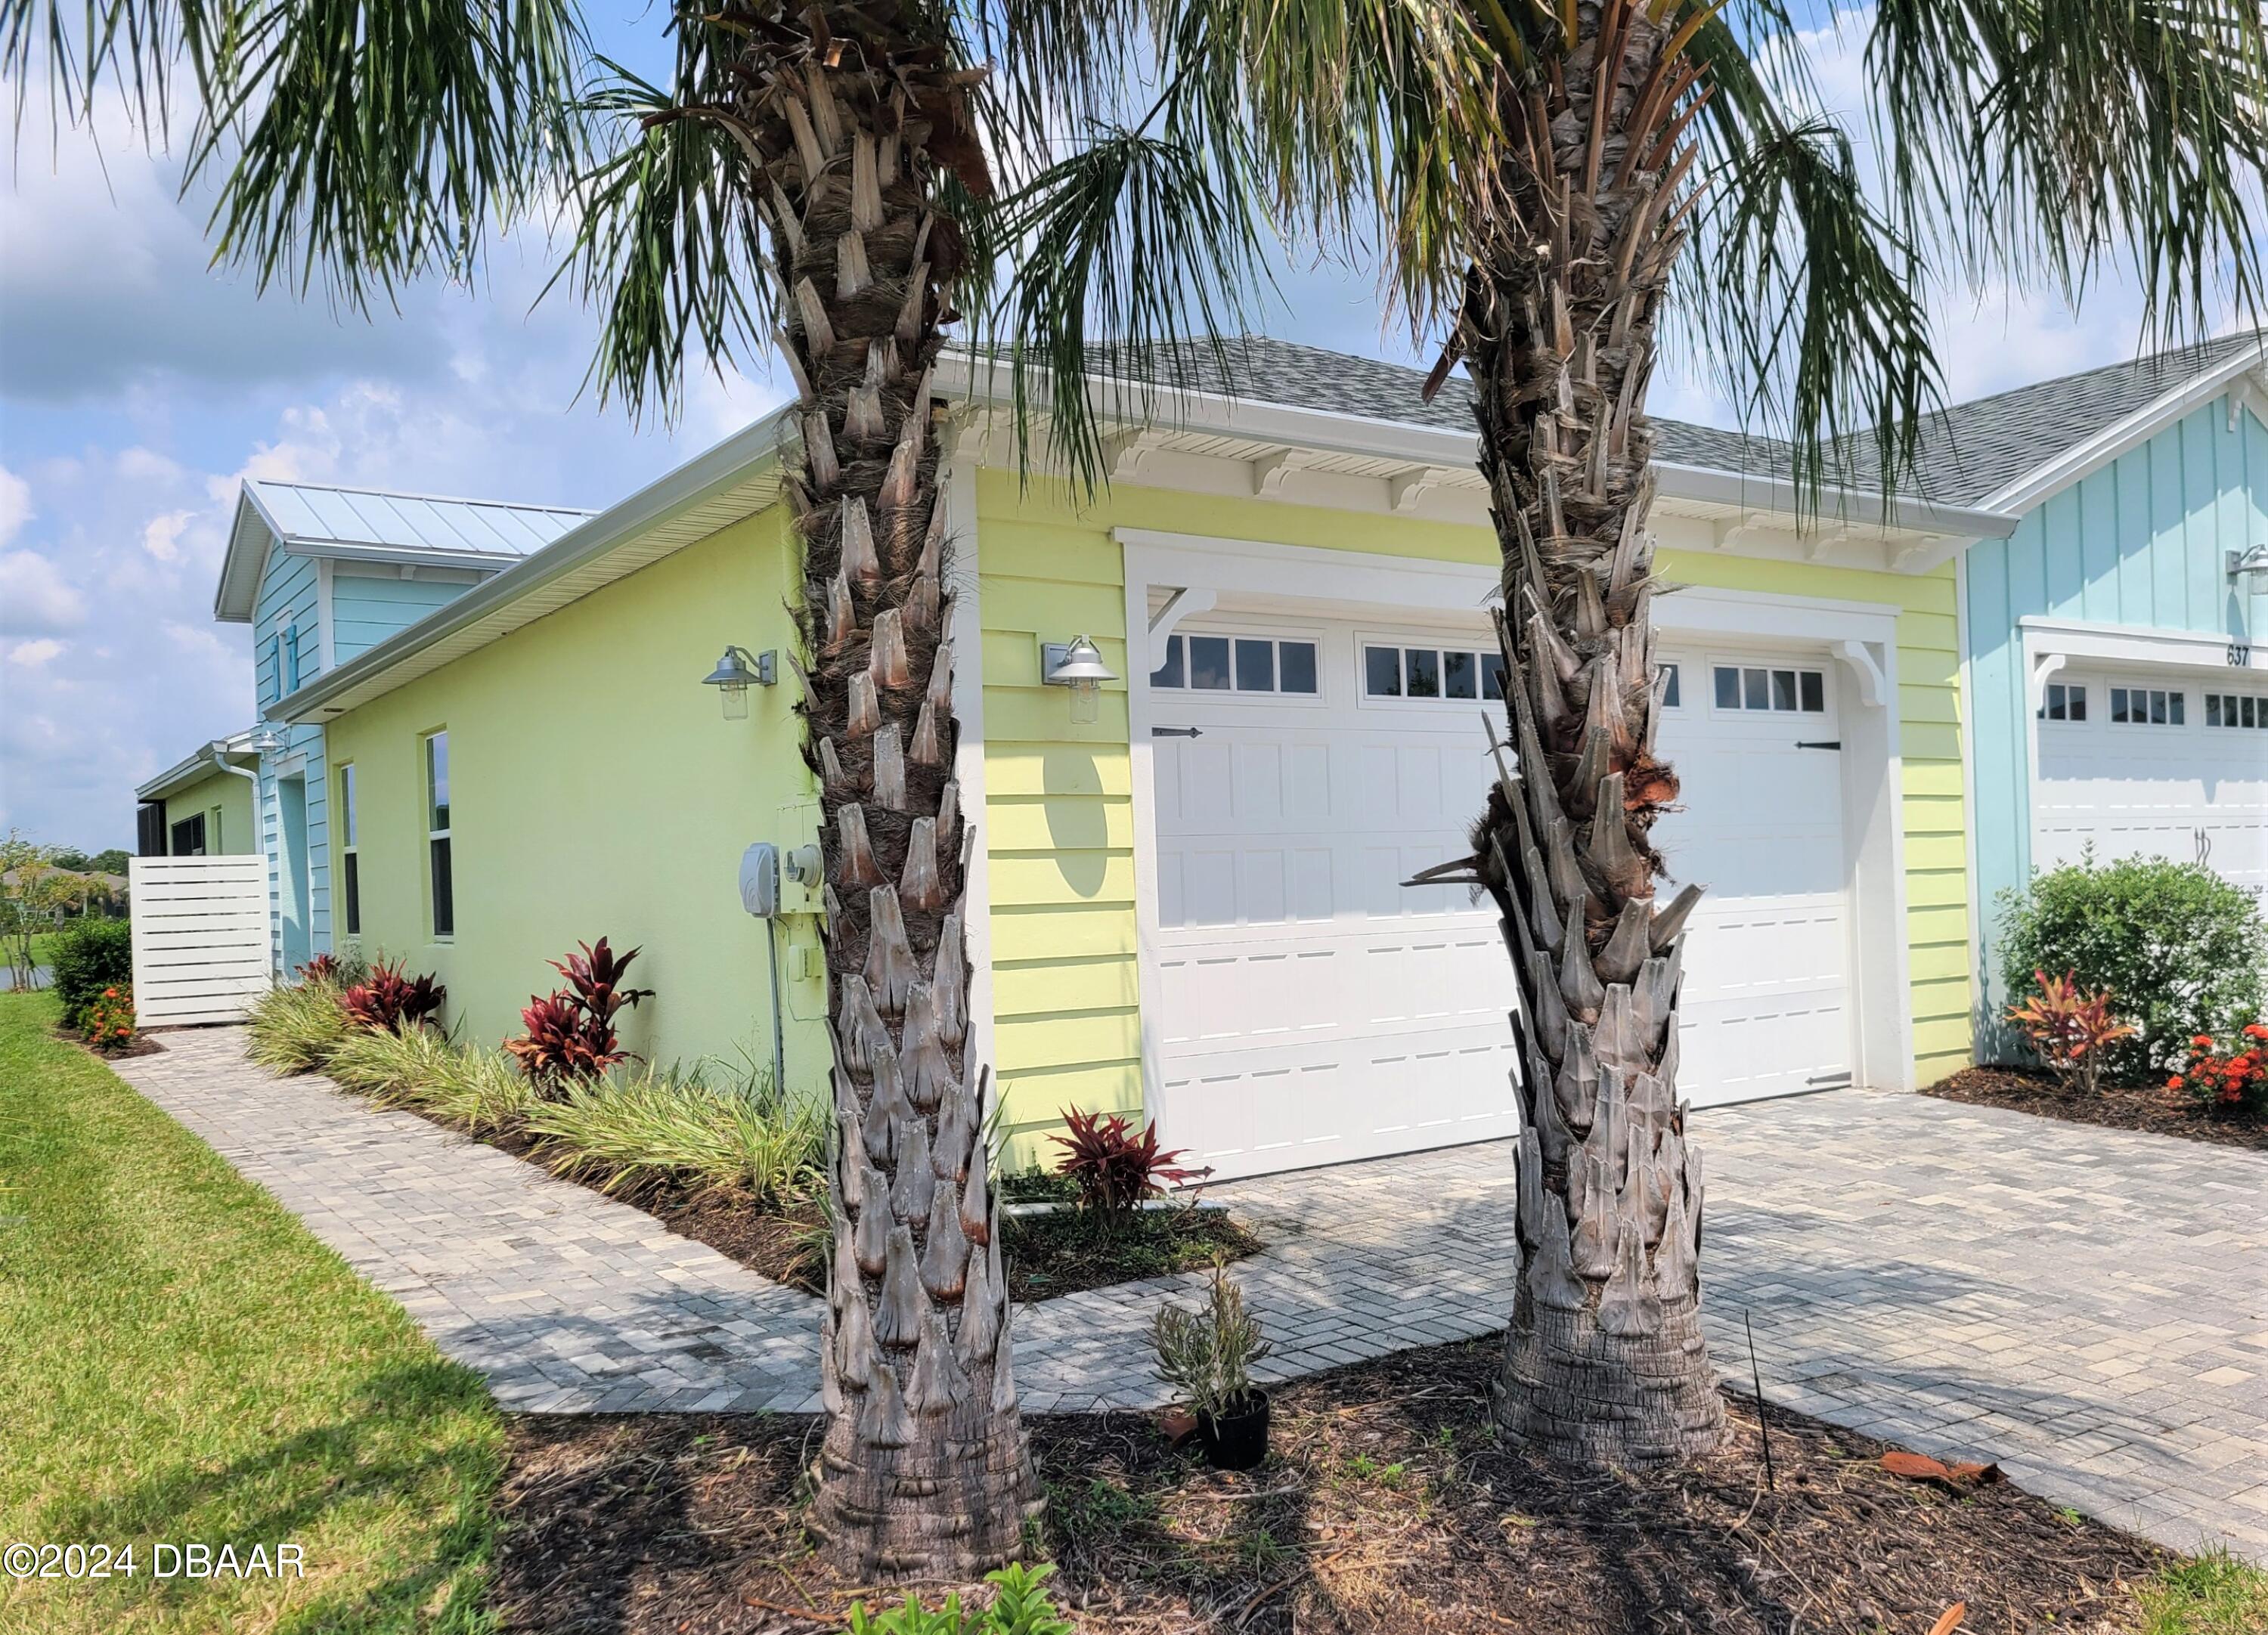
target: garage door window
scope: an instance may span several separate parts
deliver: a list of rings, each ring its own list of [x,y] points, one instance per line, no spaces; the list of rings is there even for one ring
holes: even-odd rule
[[[2050,683],[2046,690],[2045,701],[2039,711],[2039,719],[2054,721],[2084,722],[2088,719],[2087,689],[2085,684]]]
[[[2185,694],[2177,690],[2115,687],[2110,688],[2110,719],[2115,724],[2177,726],[2185,725]]]
[[[2260,730],[2268,729],[2268,698],[2257,696],[2207,694],[2205,697],[2207,726]]]
[[[1726,711],[1815,713],[1825,712],[1824,675],[1822,671],[1718,665],[1714,669],[1715,707]]]
[[[1151,687],[1160,689],[1312,696],[1317,693],[1318,651],[1314,642],[1263,637],[1176,634],[1168,637],[1164,660],[1150,677]]]
[[[1469,650],[1368,644],[1364,649],[1365,694],[1368,698],[1455,702],[1502,698],[1504,667],[1500,654]]]

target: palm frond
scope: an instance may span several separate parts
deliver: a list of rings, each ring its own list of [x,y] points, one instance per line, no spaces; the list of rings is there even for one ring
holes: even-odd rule
[[[680,402],[689,361],[718,366],[770,353],[776,289],[752,203],[757,173],[727,107],[666,92],[608,59],[600,60],[607,77],[582,104],[611,151],[578,179],[571,202],[578,224],[572,246],[553,283],[565,277],[604,317],[588,380],[602,399],[618,395],[635,416],[652,407],[667,415]],[[679,86],[702,95],[698,42],[685,47]],[[688,342],[699,349],[698,359],[688,359]]]

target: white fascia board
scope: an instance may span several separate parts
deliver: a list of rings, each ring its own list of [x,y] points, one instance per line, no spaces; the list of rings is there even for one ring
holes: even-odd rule
[[[458,550],[419,546],[385,546],[357,541],[294,538],[284,542],[289,552],[320,560],[401,566],[453,568],[492,572],[529,559],[517,553]]]
[[[2257,674],[2268,670],[2268,649],[2245,644],[2222,634],[2064,620],[2028,615],[2018,621],[2027,656],[2028,676],[2043,659],[2091,660],[2117,664]]]
[[[2019,513],[2028,512],[2052,494],[2089,475],[2155,434],[2166,425],[2226,392],[2250,372],[2262,367],[2268,358],[2260,346],[2239,349],[2211,368],[2166,392],[2142,409],[2007,484],[1978,503],[1984,507]]]
[[[217,763],[232,755],[250,753],[245,747],[252,735],[249,729],[225,739],[212,740],[197,748],[170,769],[137,787],[136,793],[137,800],[152,801],[200,781],[219,769]]]
[[[513,564],[277,703],[270,715],[293,724],[313,721],[323,706],[342,694],[381,679],[390,668],[566,574],[598,561],[689,504],[746,480],[751,473],[779,460],[782,431],[793,424],[792,404],[773,411],[526,557],[515,559]]]
[[[248,482],[242,484],[216,590],[213,612],[217,622],[251,623],[255,616],[260,586],[268,556],[280,534]]]
[[[1164,431],[1204,432],[1363,458],[1404,459],[1418,468],[1476,469],[1479,453],[1477,433],[1162,387],[1154,389],[1158,426]],[[1899,499],[1886,511],[1879,494],[1822,486],[1814,504],[1799,505],[1799,491],[1792,482],[1658,460],[1653,466],[1660,496],[1700,503],[1740,505],[1794,516],[1808,513],[1915,534],[2000,538],[2012,534],[2021,518],[1995,512]],[[974,371],[968,355],[954,353],[939,359],[938,376],[939,391],[999,409],[1013,403],[1004,365]],[[1123,395],[1127,383],[1092,375],[1090,382],[1107,402],[1114,392]]]

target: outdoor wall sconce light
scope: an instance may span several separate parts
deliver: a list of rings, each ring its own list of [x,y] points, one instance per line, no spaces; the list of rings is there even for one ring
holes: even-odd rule
[[[1071,689],[1070,717],[1074,723],[1093,724],[1099,718],[1099,703],[1101,683],[1119,679],[1105,667],[1096,645],[1083,633],[1068,644],[1049,643],[1042,644],[1042,680],[1048,685]]]
[[[2250,576],[2260,582],[2250,587],[2257,590],[2268,588],[2268,543],[2256,545],[2243,551],[2232,549],[2227,552],[2227,574],[2233,582]]]
[[[747,695],[750,685],[772,686],[777,682],[777,652],[772,649],[754,656],[739,644],[728,644],[712,671],[703,678],[703,684],[719,689],[724,718],[744,719],[748,712]]]
[[[259,755],[269,756],[279,754],[286,748],[286,740],[274,724],[262,721],[248,743],[247,748]]]

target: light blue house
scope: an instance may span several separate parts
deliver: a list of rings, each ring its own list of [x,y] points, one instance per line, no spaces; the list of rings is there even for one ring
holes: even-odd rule
[[[2233,881],[2268,894],[2268,405],[2261,336],[2248,333],[1965,403],[1939,417],[1926,461],[1934,497],[2021,516],[2010,538],[1978,540],[1960,556],[1974,902],[1978,909],[1980,1052],[1989,1057],[2005,1004],[1992,936],[1998,894],[2090,849],[2099,859],[2140,855],[2203,860]]]
[[[263,726],[252,742],[259,758],[254,821],[269,865],[272,960],[279,974],[331,947],[334,932],[352,932],[360,912],[357,881],[334,879],[330,859],[334,833],[354,823],[352,770],[328,766],[321,725],[269,725],[275,703],[559,537],[590,514],[572,509],[448,499],[265,480],[244,483],[216,596],[215,617],[254,627],[257,710]]]

